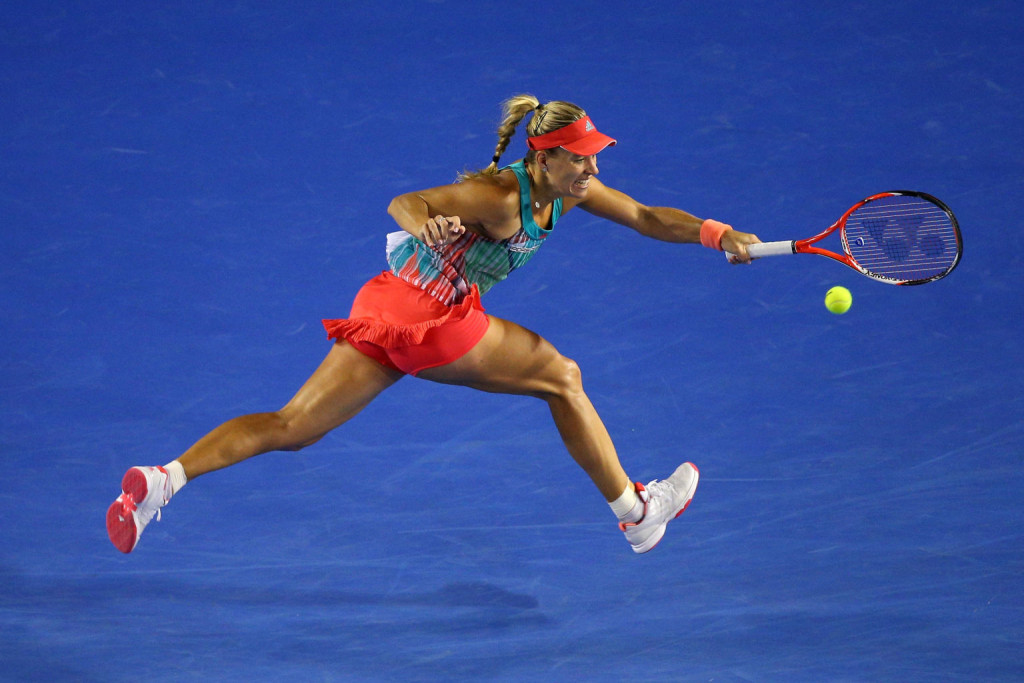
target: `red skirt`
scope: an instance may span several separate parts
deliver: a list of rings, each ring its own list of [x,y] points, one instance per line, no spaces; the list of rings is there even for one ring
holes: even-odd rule
[[[344,339],[356,349],[387,367],[409,374],[415,375],[423,370],[452,362],[463,356],[477,344],[488,329],[489,320],[481,303],[478,288],[474,285],[469,295],[460,303],[449,307],[415,286],[388,272],[384,272],[365,284],[357,294],[348,319],[322,320],[329,339]]]

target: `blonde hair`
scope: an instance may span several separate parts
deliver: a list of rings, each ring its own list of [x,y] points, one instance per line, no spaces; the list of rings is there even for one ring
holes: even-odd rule
[[[465,171],[459,174],[458,180],[495,175],[499,170],[498,162],[508,146],[519,125],[532,111],[533,115],[526,127],[527,133],[531,137],[547,133],[571,124],[575,121],[586,116],[586,112],[575,104],[562,101],[552,101],[542,105],[536,97],[530,94],[520,94],[509,98],[502,103],[503,119],[497,130],[499,137],[491,163],[486,167],[474,172]],[[531,150],[524,156],[527,162],[532,161],[536,152]]]

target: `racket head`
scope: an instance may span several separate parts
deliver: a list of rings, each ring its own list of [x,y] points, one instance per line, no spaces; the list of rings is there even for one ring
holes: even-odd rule
[[[938,199],[925,193],[912,191],[892,191],[872,195],[851,208],[837,223],[845,256],[841,260],[867,276],[883,282],[899,285],[918,285],[934,281],[946,276],[956,268],[962,256],[962,239],[956,218],[948,206]]]

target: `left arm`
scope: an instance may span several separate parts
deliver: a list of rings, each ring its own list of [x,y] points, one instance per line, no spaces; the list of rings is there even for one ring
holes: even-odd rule
[[[592,214],[631,228],[643,235],[666,242],[683,243],[700,243],[700,234],[703,220],[679,209],[668,207],[649,207],[638,202],[630,196],[606,186],[595,177],[590,179],[590,186],[586,199],[578,203],[580,207]],[[740,261],[747,261],[746,244],[761,242],[755,235],[730,229],[722,236],[722,245],[724,249],[738,256]]]

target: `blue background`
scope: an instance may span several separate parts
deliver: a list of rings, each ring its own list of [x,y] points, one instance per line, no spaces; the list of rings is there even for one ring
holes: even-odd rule
[[[586,3],[368,2],[14,2],[0,5],[0,288],[4,317],[0,354],[0,678],[7,680],[411,680],[947,681],[1024,679],[1024,437],[1021,194],[1024,189],[1024,9],[1012,1]],[[774,240],[813,235],[863,196],[888,189],[920,189],[944,199],[961,219],[966,255],[951,277],[925,287],[891,288],[817,257],[779,258],[734,268],[710,250],[654,242],[580,211],[568,214],[540,256],[485,298],[489,312],[535,329],[577,362],[631,477],[647,482],[692,459],[703,471],[695,503],[648,556],[630,553],[601,497],[567,456],[542,402],[404,379],[346,426],[299,454],[269,454],[191,482],[128,557],[111,547],[102,520],[127,466],[167,463],[213,426],[235,415],[282,406],[329,350],[319,319],[344,316],[359,284],[381,270],[391,196],[452,181],[457,171],[489,163],[502,99],[519,92],[578,102],[619,144],[599,157],[602,180],[648,204],[677,206]],[[824,292],[837,283],[852,289],[854,308],[841,318],[823,309]],[[526,148],[517,135],[506,160]]]

